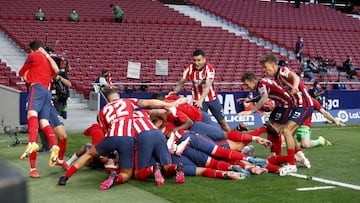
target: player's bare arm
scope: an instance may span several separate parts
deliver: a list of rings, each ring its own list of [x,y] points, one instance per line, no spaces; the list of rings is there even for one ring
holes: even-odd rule
[[[200,108],[202,108],[202,104],[205,99],[207,96],[209,92],[212,85],[213,81],[212,79],[206,79],[205,84],[205,88],[204,86],[203,92],[199,99],[200,100],[194,101],[195,105],[199,107]]]
[[[239,113],[238,112],[238,116],[245,116],[250,115],[256,112],[263,107],[263,106],[266,102],[268,98],[268,94],[266,93],[264,93],[261,97],[259,101],[258,101],[253,109],[247,111],[243,111]]]
[[[46,57],[50,63],[52,69],[54,74],[57,75],[59,73],[59,69],[56,63],[50,55],[41,47],[40,46],[39,50],[45,57],[46,55]]]
[[[175,85],[174,91],[169,93],[169,95],[172,95],[170,93],[175,93],[176,94],[182,90],[186,81],[187,80],[183,78],[182,77],[176,86]]]
[[[300,77],[294,73],[292,71],[290,74],[289,72],[289,77],[290,81],[293,81],[293,85],[292,83],[293,86],[291,90],[291,94],[297,94],[299,91],[298,86],[299,88],[300,81]]]

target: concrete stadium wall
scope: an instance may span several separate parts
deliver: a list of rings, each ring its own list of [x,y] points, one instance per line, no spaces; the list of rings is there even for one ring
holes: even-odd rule
[[[0,85],[0,133],[4,133],[4,127],[8,125],[15,126],[21,125],[20,124],[20,101],[19,99],[20,95],[20,91],[15,89]]]

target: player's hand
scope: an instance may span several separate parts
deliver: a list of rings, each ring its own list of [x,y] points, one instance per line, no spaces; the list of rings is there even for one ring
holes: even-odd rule
[[[293,87],[291,90],[291,94],[295,95],[296,94],[300,91],[299,90],[297,87]]]
[[[40,47],[38,50],[44,55],[48,54],[43,47]]]
[[[259,137],[257,137],[256,140],[256,142],[262,145],[267,148],[270,148],[272,146],[272,142],[269,140]]]
[[[253,112],[249,110],[247,111],[243,111],[238,113],[238,116],[245,116],[253,114],[251,113]]]
[[[194,105],[201,109],[202,107],[202,101],[196,100],[194,100]]]
[[[340,122],[339,120],[335,119],[335,122],[336,126],[343,127],[347,126],[345,124]]]

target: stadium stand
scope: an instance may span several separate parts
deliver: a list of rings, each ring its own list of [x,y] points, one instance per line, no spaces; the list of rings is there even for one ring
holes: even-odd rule
[[[300,9],[296,8],[291,4],[286,3],[257,1],[247,0],[239,1],[235,0],[221,1],[189,0],[190,3],[231,22],[248,29],[250,34],[258,36],[280,46],[284,47],[289,50],[293,50],[298,36],[302,36],[305,41],[305,46],[304,55],[315,58],[318,54],[325,58],[334,59],[339,65],[349,55],[353,56],[353,64],[360,67],[360,54],[359,50],[360,44],[358,40],[360,36],[360,21],[340,12],[322,5],[310,4],[303,4]]]
[[[124,21],[120,24],[114,23],[112,14],[109,6],[114,1],[104,0],[94,0],[85,4],[79,1],[64,2],[58,1],[13,1],[7,0],[2,2],[0,10],[0,28],[16,42],[24,50],[29,51],[27,46],[30,41],[37,39],[44,41],[49,45],[55,45],[59,41],[55,49],[68,57],[72,67],[69,75],[75,89],[87,98],[91,89],[91,85],[103,68],[111,71],[113,82],[135,82],[150,81],[155,83],[170,82],[177,82],[185,65],[189,62],[192,51],[197,48],[201,48],[206,51],[210,62],[216,67],[217,73],[216,82],[238,82],[245,71],[252,70],[259,76],[265,76],[257,61],[260,56],[271,51],[233,34],[216,27],[201,27],[200,22],[178,13],[157,1],[140,0],[136,1],[124,0],[118,3],[124,11]],[[208,4],[201,0],[190,0],[191,3],[230,21],[246,27],[253,34],[267,39],[276,44],[280,44],[292,49],[298,34],[297,26],[291,29],[286,27],[290,21],[285,21],[292,13],[285,3],[283,6],[267,2],[249,1],[210,1],[214,4]],[[319,7],[319,12],[325,12],[320,16],[326,16],[314,21],[315,25],[300,24],[302,28],[310,29],[326,17],[330,19],[338,18],[350,21],[339,28],[349,37],[349,42],[359,34],[359,25],[339,13]],[[322,50],[321,45],[327,46],[330,39],[318,36],[321,32],[332,33],[334,37],[338,37],[336,28],[330,22],[326,22],[320,29],[313,29],[319,33],[308,32],[303,34],[307,45],[314,41],[314,52],[307,50],[309,54],[318,53],[317,50]],[[142,62],[140,80],[128,79],[126,75],[128,61]],[[169,77],[155,76],[155,59],[169,59]],[[328,50],[330,57],[333,52],[344,54],[356,49],[350,42],[346,50],[340,49],[340,45]],[[44,12],[47,20],[42,22],[35,21],[34,16],[35,12],[40,6]],[[243,87],[223,84],[218,86],[220,91],[240,91]],[[80,22],[68,22],[68,14],[73,8],[78,11]],[[149,86],[148,91],[168,91],[173,87]],[[24,88],[16,86],[16,82],[0,78],[1,83],[8,84],[16,88]],[[270,13],[278,13],[275,17],[262,15],[264,9],[272,9]],[[298,68],[300,64],[294,60],[289,60],[290,66]],[[336,79],[335,75],[330,74],[323,77],[332,81]],[[354,64],[360,64],[360,58],[353,54]],[[324,42],[318,43],[317,38],[322,38]],[[139,89],[139,85],[134,85],[133,89]],[[280,38],[279,30],[283,31]],[[272,53],[282,58],[278,53]],[[295,24],[301,20],[295,20]],[[331,27],[326,31],[327,26]]]

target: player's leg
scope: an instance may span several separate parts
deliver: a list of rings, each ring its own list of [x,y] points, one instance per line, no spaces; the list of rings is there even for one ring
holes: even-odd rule
[[[223,109],[218,99],[215,99],[215,100],[207,102],[203,102],[207,104],[210,111],[213,115],[221,127],[224,132],[229,132],[231,130],[225,119],[225,118],[224,114]]]
[[[296,123],[290,120],[286,124],[283,131],[287,148],[287,152],[288,160],[289,165],[295,166],[295,140],[293,136],[293,134],[297,128],[298,126]]]
[[[66,162],[68,166],[71,166],[73,163],[75,161],[82,155],[87,151],[90,150],[90,149],[92,145],[91,143],[88,143],[84,145],[79,148],[70,158],[67,162]]]
[[[119,154],[119,173],[111,173],[109,177],[105,181],[104,180],[100,186],[100,190],[105,190],[111,188],[114,184],[124,183],[131,179],[133,172],[133,153],[134,139],[131,137],[124,136],[120,136],[118,137],[114,137],[112,143],[108,143],[108,149],[116,150]],[[99,155],[109,154],[109,151],[105,150],[103,151],[99,149]]]
[[[37,143],[37,137],[39,128],[39,124],[38,113],[41,109],[44,101],[43,96],[44,94],[43,89],[41,89],[40,85],[32,85],[29,90],[27,98],[26,107],[27,114],[28,130],[29,135],[28,140],[28,144],[25,148],[25,152],[21,155],[20,159],[26,159],[32,152],[36,152],[37,151],[39,147]]]

